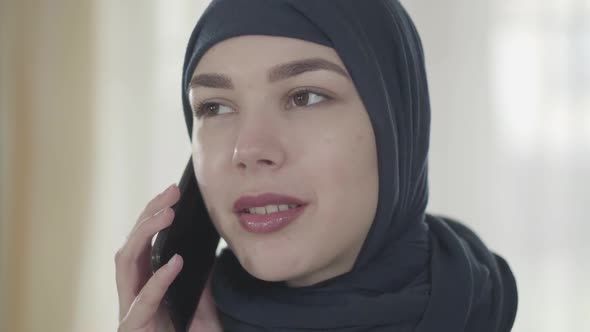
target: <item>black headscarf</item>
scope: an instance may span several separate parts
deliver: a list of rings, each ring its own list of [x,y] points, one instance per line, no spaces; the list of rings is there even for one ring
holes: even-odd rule
[[[195,68],[205,52],[220,41],[243,35],[269,35],[301,39],[334,48],[347,68],[361,97],[372,123],[378,153],[379,197],[375,219],[353,268],[350,272],[308,287],[288,288],[284,282],[268,282],[257,279],[244,270],[231,250],[225,250],[218,259],[213,276],[212,291],[224,329],[228,331],[368,331],[510,331],[516,314],[517,296],[515,280],[506,262],[489,250],[473,232],[458,222],[445,218],[428,215],[425,211],[428,199],[427,164],[430,128],[430,108],[423,53],[418,34],[409,16],[397,0],[213,0],[195,27],[187,48],[183,76],[183,96],[184,112],[188,130],[191,136],[193,118],[187,93],[189,83]]]

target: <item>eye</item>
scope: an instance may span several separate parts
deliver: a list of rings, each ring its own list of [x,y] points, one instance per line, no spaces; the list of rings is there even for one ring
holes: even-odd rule
[[[194,113],[197,118],[204,117],[202,116],[208,117],[228,113],[233,111],[231,107],[219,103],[213,102],[203,102],[196,105]]]
[[[289,105],[287,106],[294,107],[305,107],[313,105],[324,101],[330,99],[326,96],[309,90],[300,90],[291,95],[289,99]]]

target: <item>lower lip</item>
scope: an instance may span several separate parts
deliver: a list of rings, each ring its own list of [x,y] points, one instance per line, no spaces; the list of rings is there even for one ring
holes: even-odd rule
[[[285,227],[301,215],[306,207],[306,204],[298,207],[289,209],[284,211],[279,211],[269,214],[262,214],[240,213],[238,214],[239,222],[246,231],[253,233],[270,233],[278,231]]]

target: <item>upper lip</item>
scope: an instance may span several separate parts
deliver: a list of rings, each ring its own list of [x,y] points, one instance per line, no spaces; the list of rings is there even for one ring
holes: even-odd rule
[[[253,196],[242,196],[237,200],[235,202],[233,207],[235,212],[240,212],[246,209],[254,207],[260,207],[268,205],[288,205],[292,204],[301,205],[306,204],[302,200],[295,197],[290,196],[276,193],[264,193],[259,195]]]

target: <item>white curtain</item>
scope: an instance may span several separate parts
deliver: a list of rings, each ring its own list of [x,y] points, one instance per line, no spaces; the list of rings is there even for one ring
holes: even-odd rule
[[[431,210],[460,218],[473,227],[492,248],[508,260],[516,276],[519,289],[520,303],[514,331],[590,331],[590,288],[586,284],[590,277],[590,245],[588,241],[590,200],[590,0],[443,1],[409,0],[404,2],[416,21],[424,42],[432,97],[433,127],[431,165]]]
[[[191,151],[181,112],[180,83],[182,61],[187,38],[206,1],[147,1],[5,0],[0,3],[1,34],[0,47],[0,154],[0,331],[115,331],[118,322],[113,257],[146,202],[170,183],[178,180]],[[436,1],[408,0],[403,1],[420,31],[426,53],[433,117],[430,171],[430,211],[456,217],[471,226],[490,247],[508,260],[517,278],[520,294],[519,311],[514,331],[590,331],[590,272],[587,216],[590,204],[590,0]]]
[[[113,256],[116,250],[123,242],[139,213],[150,199],[173,182],[177,182],[190,156],[190,144],[183,117],[180,95],[181,72],[185,46],[194,24],[206,5],[203,1],[157,1],[146,3],[138,1],[106,1],[96,3],[94,17],[100,24],[95,32],[97,83],[94,120],[96,124],[96,170],[93,178],[94,208],[91,214],[93,220],[92,227],[86,234],[86,257],[93,257],[81,263],[80,279],[77,295],[77,313],[73,326],[74,331],[88,331],[88,325],[98,331],[116,330],[117,305],[115,292]]]

